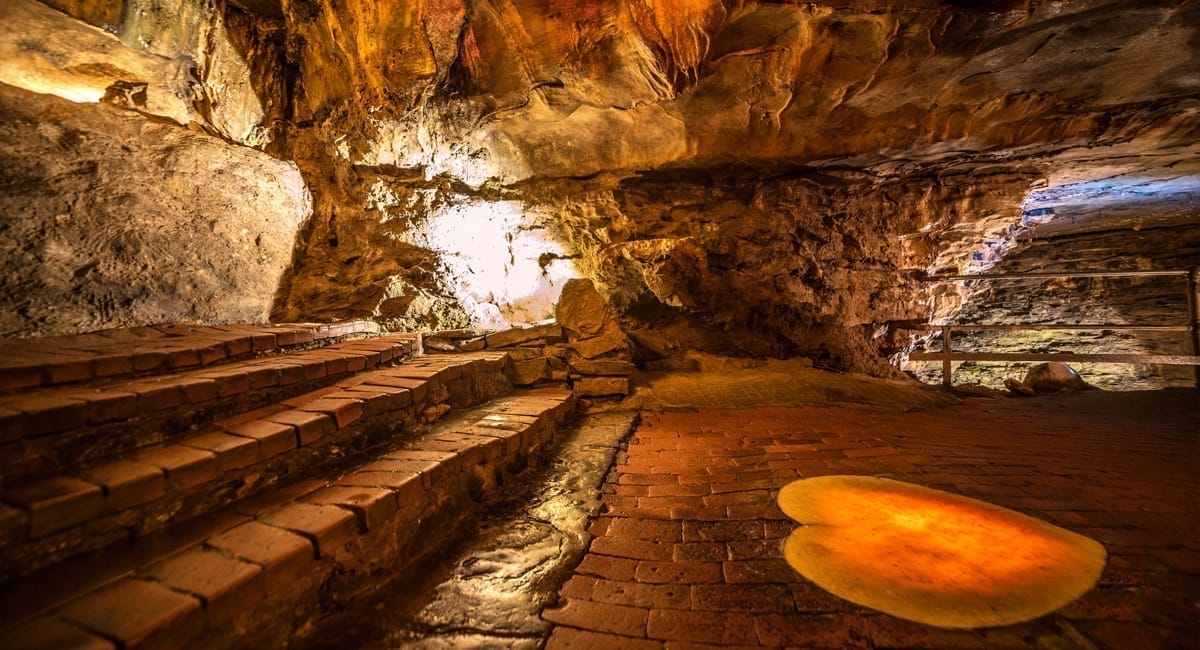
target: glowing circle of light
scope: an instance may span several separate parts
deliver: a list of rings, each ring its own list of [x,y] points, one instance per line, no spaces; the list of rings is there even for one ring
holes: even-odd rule
[[[1106,551],[1095,541],[1059,527],[992,504],[899,481],[862,476],[831,476],[800,480],[783,487],[777,501],[785,514],[802,524],[786,541],[784,555],[789,564],[806,578],[839,597],[904,619],[946,628],[973,628],[1013,624],[1046,615],[1083,595],[1096,584],[1105,565]]]

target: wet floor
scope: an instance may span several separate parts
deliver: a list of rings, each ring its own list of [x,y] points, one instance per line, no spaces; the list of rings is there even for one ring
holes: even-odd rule
[[[427,558],[420,568],[349,607],[322,618],[293,645],[300,650],[411,648],[538,648],[542,644],[551,627],[538,614],[558,599],[557,592],[589,544],[588,520],[600,507],[600,488],[622,442],[635,425],[636,415],[629,412],[590,415],[564,434],[547,465],[503,487],[507,493],[433,557]]]

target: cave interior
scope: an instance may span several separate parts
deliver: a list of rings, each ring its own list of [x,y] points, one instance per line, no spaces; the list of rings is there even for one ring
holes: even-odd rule
[[[15,648],[384,647],[1188,647],[1200,637],[1200,398],[1200,2],[1174,0],[2,0],[0,10],[0,595],[0,628]],[[784,486],[835,474],[918,484],[858,505],[856,487],[787,514]],[[828,541],[818,524],[897,499],[876,565],[851,516],[846,539]],[[1095,559],[1065,578],[1019,554]],[[932,521],[958,541],[955,516],[985,535],[937,547]],[[962,552],[967,568],[928,559]]]

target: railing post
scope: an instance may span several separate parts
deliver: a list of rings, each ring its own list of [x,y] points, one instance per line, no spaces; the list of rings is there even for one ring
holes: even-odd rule
[[[951,335],[952,329],[951,325],[943,325],[942,330],[943,350],[942,371],[943,387],[949,389],[952,387],[951,353]]]
[[[1191,330],[1192,356],[1200,356],[1200,267],[1190,267],[1188,275],[1188,293],[1189,319]],[[1193,366],[1196,380],[1196,387],[1200,390],[1200,366]]]

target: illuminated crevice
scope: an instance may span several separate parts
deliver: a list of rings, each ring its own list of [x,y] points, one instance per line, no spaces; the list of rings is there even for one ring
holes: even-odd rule
[[[567,250],[553,238],[534,213],[517,201],[490,201],[460,195],[448,205],[432,209],[428,217],[404,236],[408,242],[437,252],[441,263],[440,276],[450,293],[456,297],[475,327],[505,327],[515,323],[532,322],[549,318],[562,286],[568,279],[580,276]]]

